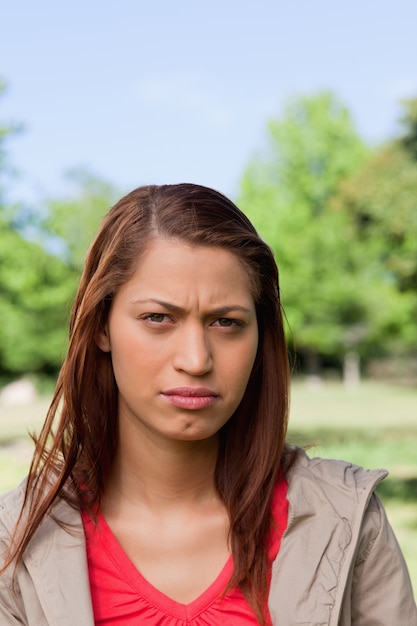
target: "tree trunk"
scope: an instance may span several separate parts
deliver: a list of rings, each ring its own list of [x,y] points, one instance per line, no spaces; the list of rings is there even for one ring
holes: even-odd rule
[[[320,357],[317,351],[313,350],[308,350],[305,354],[305,363],[306,373],[308,385],[312,388],[316,388],[320,386],[322,382],[321,375],[321,366]]]
[[[355,388],[359,386],[361,380],[360,365],[360,356],[358,352],[352,350],[345,353],[344,359],[343,370],[343,381],[345,386],[349,388]]]

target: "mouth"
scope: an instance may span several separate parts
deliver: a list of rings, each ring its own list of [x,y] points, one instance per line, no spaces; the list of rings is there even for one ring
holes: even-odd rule
[[[210,407],[219,399],[219,395],[211,389],[202,387],[179,387],[164,391],[161,395],[166,398],[169,403],[179,408],[192,410],[196,410]]]

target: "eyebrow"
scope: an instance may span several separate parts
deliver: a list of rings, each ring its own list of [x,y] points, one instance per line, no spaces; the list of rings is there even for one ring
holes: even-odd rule
[[[157,304],[171,312],[176,313],[185,313],[186,311],[184,308],[162,300],[151,298],[147,299],[141,300],[135,300],[130,303],[133,304],[146,304],[148,303]],[[210,314],[219,316],[227,314],[236,311],[247,313],[251,312],[251,308],[236,304],[216,308],[210,311]]]

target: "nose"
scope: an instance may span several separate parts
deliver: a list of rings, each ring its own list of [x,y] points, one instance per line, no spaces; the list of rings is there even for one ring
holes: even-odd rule
[[[208,338],[205,329],[199,326],[185,327],[182,332],[177,335],[176,342],[174,360],[174,366],[176,370],[185,372],[194,376],[203,376],[211,371],[213,364],[211,350]]]

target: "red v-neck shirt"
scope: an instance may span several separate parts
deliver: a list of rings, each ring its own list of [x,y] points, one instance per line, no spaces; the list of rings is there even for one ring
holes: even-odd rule
[[[88,569],[94,616],[96,626],[148,626],[223,626],[228,623],[237,626],[254,626],[258,624],[252,610],[240,590],[236,588],[224,595],[224,590],[233,573],[233,560],[231,554],[215,581],[197,598],[186,605],[175,601],[159,591],[144,578],[130,560],[113,534],[101,513],[98,513],[96,524],[86,513],[82,515],[86,538]],[[287,485],[286,480],[280,480],[275,487],[272,504],[274,523],[268,543],[268,554],[271,564],[278,554],[282,535],[287,525],[288,514]]]

